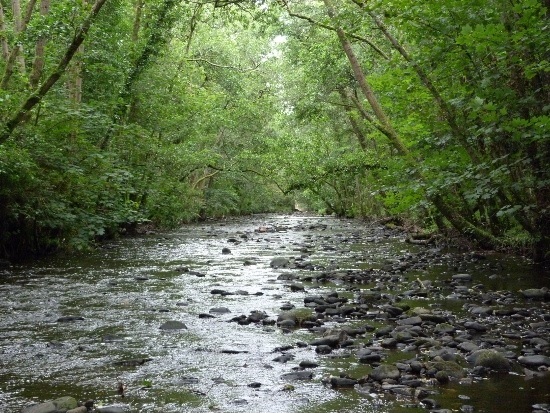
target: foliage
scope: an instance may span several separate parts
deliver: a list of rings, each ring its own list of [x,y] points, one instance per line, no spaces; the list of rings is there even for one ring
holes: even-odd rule
[[[536,259],[545,260],[550,249],[550,119],[548,8],[539,0],[494,1],[464,0],[414,2],[410,0],[246,2],[108,1],[91,23],[84,42],[61,72],[58,68],[90,14],[92,4],[62,0],[53,2],[46,16],[35,10],[19,34],[15,28],[13,11],[2,3],[5,18],[0,40],[10,53],[21,44],[20,59],[1,58],[0,115],[4,140],[0,145],[0,255],[11,257],[49,252],[59,248],[86,248],[96,241],[132,229],[142,221],[169,227],[208,217],[289,209],[297,200],[315,210],[345,216],[404,215],[430,227],[435,221],[441,230],[451,227],[489,247],[511,246],[510,237],[532,246]],[[32,89],[31,74],[37,67],[40,41],[45,40],[44,61],[38,88],[50,79],[62,76],[40,97]],[[367,84],[363,84],[344,47],[347,41]]]

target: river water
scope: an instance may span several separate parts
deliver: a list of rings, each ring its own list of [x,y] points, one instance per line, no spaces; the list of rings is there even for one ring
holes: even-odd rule
[[[289,287],[290,281],[279,280],[281,274],[293,274],[303,278],[322,271],[377,270],[395,266],[429,248],[405,243],[403,233],[356,221],[298,214],[294,215],[258,215],[217,222],[188,225],[176,231],[117,240],[89,253],[59,256],[3,270],[0,276],[0,412],[19,412],[27,405],[70,395],[82,401],[93,399],[96,406],[117,406],[129,412],[313,412],[421,412],[415,401],[382,394],[333,389],[323,384],[323,379],[343,371],[359,378],[371,370],[342,349],[328,356],[318,356],[313,346],[304,346],[320,335],[306,329],[284,330],[268,322],[242,325],[230,320],[259,310],[275,321],[285,306],[304,307],[304,296],[334,291],[352,296],[362,289],[399,291],[400,285],[349,285],[343,282],[303,282],[306,291]],[[477,412],[531,412],[533,404],[550,404],[550,381],[547,376],[528,380],[520,372],[483,378],[468,384],[451,383],[437,388],[436,398],[443,407],[457,411],[467,404]],[[437,251],[438,261],[419,262],[407,273],[410,279],[436,280],[448,276],[448,271],[468,272],[492,291],[511,291],[548,285],[548,276],[523,259],[493,255],[481,261],[459,253]],[[409,299],[411,306],[439,306],[460,313],[465,303],[459,299],[439,300],[429,296]],[[317,362],[312,380],[293,380],[284,374],[295,372],[302,360]],[[295,263],[308,263],[297,268],[273,268],[270,264],[275,257],[284,257]],[[186,329],[168,330],[159,328],[167,321],[184,322]],[[388,357],[392,362],[412,357],[396,348]],[[540,314],[548,313],[548,302],[532,302]],[[292,355],[286,363],[273,361],[280,354]],[[374,336],[367,334],[357,341],[370,342]],[[340,326],[345,320],[340,319],[326,326]],[[284,346],[292,347],[285,353],[276,350]],[[212,294],[214,289],[231,294]],[[123,398],[117,389],[123,384]]]

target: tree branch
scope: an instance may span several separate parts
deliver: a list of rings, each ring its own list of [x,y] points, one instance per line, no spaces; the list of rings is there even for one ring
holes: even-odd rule
[[[291,17],[295,17],[309,22],[314,25],[321,27],[328,30],[336,32],[337,28],[317,21],[310,17],[296,13],[291,12],[290,8],[286,1],[287,0],[281,0],[286,8],[288,13]],[[375,51],[381,56],[387,60],[390,58],[379,48],[373,42],[366,38],[350,33],[346,32],[346,36],[353,39],[358,40],[367,44]]]
[[[236,70],[243,72],[253,71],[259,68],[260,64],[260,63],[255,64],[253,67],[247,68],[243,68],[234,66],[217,64],[209,61],[209,60],[202,58],[189,58],[184,60],[187,60],[185,61],[203,62],[211,66],[218,68]]]

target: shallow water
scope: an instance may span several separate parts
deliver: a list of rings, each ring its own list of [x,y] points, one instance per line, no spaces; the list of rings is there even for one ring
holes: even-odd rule
[[[274,326],[242,325],[228,321],[234,317],[259,309],[275,320],[285,302],[303,307],[304,291],[291,292],[286,281],[276,280],[281,273],[293,272],[303,275],[305,270],[270,268],[270,261],[277,256],[293,258],[302,256],[314,266],[341,270],[361,268],[382,268],[425,248],[404,243],[404,235],[350,220],[302,215],[259,215],[206,224],[188,225],[177,231],[119,240],[88,254],[56,257],[6,270],[0,277],[0,412],[18,412],[29,404],[68,395],[80,400],[95,399],[97,405],[122,404],[133,412],[314,412],[414,412],[418,409],[401,407],[409,402],[376,395],[361,395],[353,390],[336,391],[321,384],[323,376],[344,371],[360,376],[368,373],[368,368],[336,351],[335,357],[317,356],[313,347],[291,349],[295,359],[285,364],[273,362],[276,347],[310,341],[318,336],[303,329],[288,333]],[[532,412],[531,404],[550,403],[550,381],[506,375],[466,386],[454,384],[438,389],[442,407],[458,410],[464,404],[475,405],[475,412]],[[516,290],[547,285],[547,275],[520,258],[494,256],[482,261],[461,261],[455,269],[447,264],[453,253],[444,253],[440,262],[430,263],[429,268],[412,271],[410,277],[433,281],[457,271],[469,271],[490,290]],[[314,369],[313,381],[288,381],[280,376],[292,371],[301,360],[319,360],[321,367]],[[331,290],[352,294],[346,285],[305,285],[309,295]],[[422,305],[434,304],[460,311],[462,301],[424,299]],[[168,319],[184,322],[188,329],[165,332],[158,328]],[[216,307],[226,307],[231,312],[208,319],[198,317]],[[152,358],[138,367],[116,363],[139,358]],[[226,296],[210,294],[216,288],[239,293]],[[125,385],[124,399],[116,392],[119,381]],[[57,322],[63,316],[76,316],[83,320]],[[510,399],[510,391],[514,394],[512,403],[502,406],[501,399]],[[397,353],[393,357],[405,359],[409,355]],[[260,388],[248,387],[253,382],[262,383]],[[230,248],[231,254],[222,253],[223,248]]]

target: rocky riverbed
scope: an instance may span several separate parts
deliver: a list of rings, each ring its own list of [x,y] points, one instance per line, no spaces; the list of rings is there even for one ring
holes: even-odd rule
[[[120,240],[87,255],[53,258],[39,263],[0,268],[0,410],[17,413],[89,412],[349,412],[550,412],[550,275],[521,258],[498,254],[447,250],[442,244],[418,245],[406,243],[406,235],[399,229],[356,221],[296,214],[256,216],[185,227],[178,231]]]

